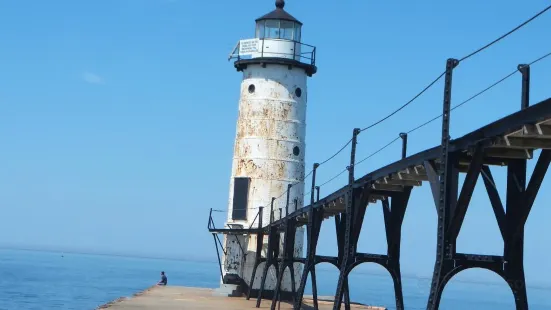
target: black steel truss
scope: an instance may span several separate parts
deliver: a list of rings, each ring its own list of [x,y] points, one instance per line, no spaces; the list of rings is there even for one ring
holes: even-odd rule
[[[261,262],[265,262],[257,302],[259,308],[268,269],[273,264],[276,270],[277,282],[271,306],[273,310],[281,297],[281,281],[286,268],[290,268],[294,309],[300,309],[308,276],[311,275],[314,309],[318,308],[315,264],[329,262],[340,269],[333,309],[339,309],[344,299],[345,309],[350,309],[348,275],[352,269],[364,262],[377,263],[389,271],[394,283],[397,309],[404,309],[400,265],[400,245],[402,224],[412,189],[429,182],[438,217],[436,257],[427,309],[438,310],[444,287],[454,275],[468,268],[481,268],[493,271],[508,283],[514,295],[517,309],[528,309],[523,262],[524,228],[537,194],[551,162],[551,98],[530,107],[529,102],[530,66],[519,64],[522,79],[521,110],[455,140],[450,139],[451,94],[453,69],[459,64],[456,59],[448,59],[446,65],[441,142],[439,146],[406,157],[407,135],[402,133],[402,159],[356,179],[354,175],[356,140],[359,130],[354,128],[348,184],[324,198],[319,199],[319,187],[315,186],[315,177],[318,164],[314,164],[311,200],[309,205],[284,216],[275,221],[271,215],[269,225],[246,229],[216,229],[209,217],[209,231],[213,233],[215,245],[221,244],[214,234],[256,234],[258,243],[253,272],[247,297],[249,298],[256,271]],[[475,187],[480,177],[483,182],[504,242],[503,256],[459,253],[455,246]],[[357,245],[367,205],[381,201],[384,218],[388,249],[386,254],[357,253]],[[322,221],[334,216],[338,248],[338,257],[317,256],[316,251]],[[507,167],[507,185],[505,203],[499,196],[490,166]],[[296,229],[304,224],[307,230],[307,242],[305,258],[293,257]],[[533,157],[536,150],[541,151],[530,180],[527,180],[527,161]],[[294,265],[297,261],[304,264],[299,286],[295,288]],[[265,235],[269,236],[266,258],[262,258],[260,253]],[[283,234],[283,253],[279,253],[280,238]],[[466,174],[463,184],[459,184],[460,173]],[[314,202],[314,189],[318,199]]]
[[[457,199],[452,198],[446,202],[442,210],[447,211],[439,213],[439,228],[442,232],[438,239],[438,253],[428,305],[427,309],[438,309],[439,302],[445,285],[454,275],[466,269],[473,268],[481,268],[493,271],[505,280],[509,285],[514,295],[517,309],[528,309],[523,266],[523,257],[524,227],[535,198],[551,161],[551,150],[542,150],[528,185],[526,187],[526,159],[516,159],[509,162],[507,166],[507,183],[506,210],[497,191],[491,171],[488,165],[482,165],[483,148],[477,147],[474,151],[474,159],[469,168]],[[456,241],[474,189],[479,176],[481,175],[504,241],[503,256],[464,254],[456,252]],[[455,181],[452,185],[448,185],[448,190],[457,193],[459,186]],[[458,164],[456,160],[449,163],[453,166]]]

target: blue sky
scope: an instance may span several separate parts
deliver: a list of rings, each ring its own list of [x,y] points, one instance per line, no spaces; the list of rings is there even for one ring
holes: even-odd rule
[[[186,1],[182,0],[22,1],[0,1],[0,160],[3,164],[0,176],[0,245],[216,260],[211,236],[205,231],[209,208],[226,209],[241,75],[226,58],[238,40],[254,36],[254,19],[273,9],[273,1]],[[507,31],[542,9],[549,2],[487,1],[465,0],[460,5],[445,1],[300,1],[287,1],[286,9],[303,22],[302,42],[317,46],[318,73],[309,80],[306,166],[329,157],[350,137],[353,127],[364,127],[400,106],[443,71],[447,57],[460,58]],[[511,36],[458,66],[454,74],[453,104],[462,101],[515,69],[518,63],[528,62],[551,51],[551,42],[547,39],[551,13],[547,13]],[[436,214],[428,185],[414,191],[403,225],[402,262],[404,273],[423,275],[432,274],[436,240]],[[520,108],[520,74],[452,113],[451,135],[454,139]],[[398,135],[441,113],[443,87],[440,81],[423,97],[386,122],[360,135],[357,155],[360,160]],[[550,181],[548,177],[535,204],[526,229],[526,274],[529,281],[542,283],[551,276],[551,262],[537,258],[551,255],[551,237],[546,231],[551,213],[548,206]],[[499,254],[502,248],[499,231],[483,186],[478,186],[458,241],[459,252]],[[360,251],[385,252],[386,246],[380,205],[369,205],[359,247]],[[550,58],[532,67],[532,104],[550,97],[549,86]],[[439,144],[439,120],[409,136],[409,154]],[[401,146],[397,143],[358,167],[359,175],[399,159]],[[318,180],[325,181],[347,166],[348,150],[319,169]],[[336,255],[334,228],[330,221],[323,228],[319,254]],[[345,175],[321,189],[324,195],[344,185]],[[503,173],[494,169],[499,187],[506,185]],[[473,276],[487,275],[483,270]]]

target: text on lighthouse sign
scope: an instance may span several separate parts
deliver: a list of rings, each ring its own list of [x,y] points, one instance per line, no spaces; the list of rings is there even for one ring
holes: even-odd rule
[[[239,55],[250,55],[254,53],[258,52],[259,46],[259,41],[256,37],[256,39],[252,39],[240,40],[239,47]]]

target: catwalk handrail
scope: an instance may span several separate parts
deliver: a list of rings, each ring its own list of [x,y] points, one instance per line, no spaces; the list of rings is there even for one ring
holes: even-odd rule
[[[525,125],[534,124],[551,118],[551,97],[538,103],[524,109],[511,114],[467,134],[461,137],[450,141],[449,152],[465,151],[479,143],[492,143],[495,139],[519,130]],[[434,160],[439,158],[441,146],[437,146],[414,154],[368,173],[354,180],[354,187],[356,188],[365,186],[376,180],[404,170],[415,165],[421,165],[426,161]],[[212,217],[212,208],[209,217],[209,231],[221,233],[230,232],[236,233],[251,234],[258,233],[265,230],[270,226],[281,226],[285,220],[295,218],[308,213],[311,208],[322,208],[326,205],[340,198],[344,197],[349,188],[349,183],[341,188],[320,199],[313,204],[308,205],[278,219],[265,224],[262,228],[236,229],[215,229]]]
[[[451,140],[449,148],[450,152],[466,150],[471,147],[480,142],[489,142],[498,137],[517,131],[525,125],[532,124],[551,118],[551,97],[523,110],[518,111],[456,139]],[[441,147],[437,146],[420,152],[366,174],[358,179],[355,180],[354,187],[361,187],[380,178],[399,172],[409,167],[422,164],[423,162],[438,159]],[[306,206],[290,214],[289,218],[296,217],[308,213],[310,208],[317,208],[344,196],[350,185],[346,185],[323,198],[313,204]],[[279,225],[285,218],[275,221],[271,225]]]
[[[209,232],[214,233],[233,232],[237,234],[242,233],[249,233],[260,230],[265,226],[261,227],[253,228],[254,223],[256,222],[260,215],[261,211],[256,212],[256,215],[253,221],[249,226],[248,228],[216,228],[212,214],[215,209],[211,208],[210,209],[209,214],[209,218],[207,227]],[[244,227],[244,224],[242,224],[237,223],[232,225],[239,225]]]

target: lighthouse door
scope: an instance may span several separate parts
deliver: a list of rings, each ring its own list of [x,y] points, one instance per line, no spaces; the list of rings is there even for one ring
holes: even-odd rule
[[[244,177],[235,177],[234,180],[233,205],[232,212],[232,220],[247,220],[247,214],[248,194],[249,188],[250,178]]]

